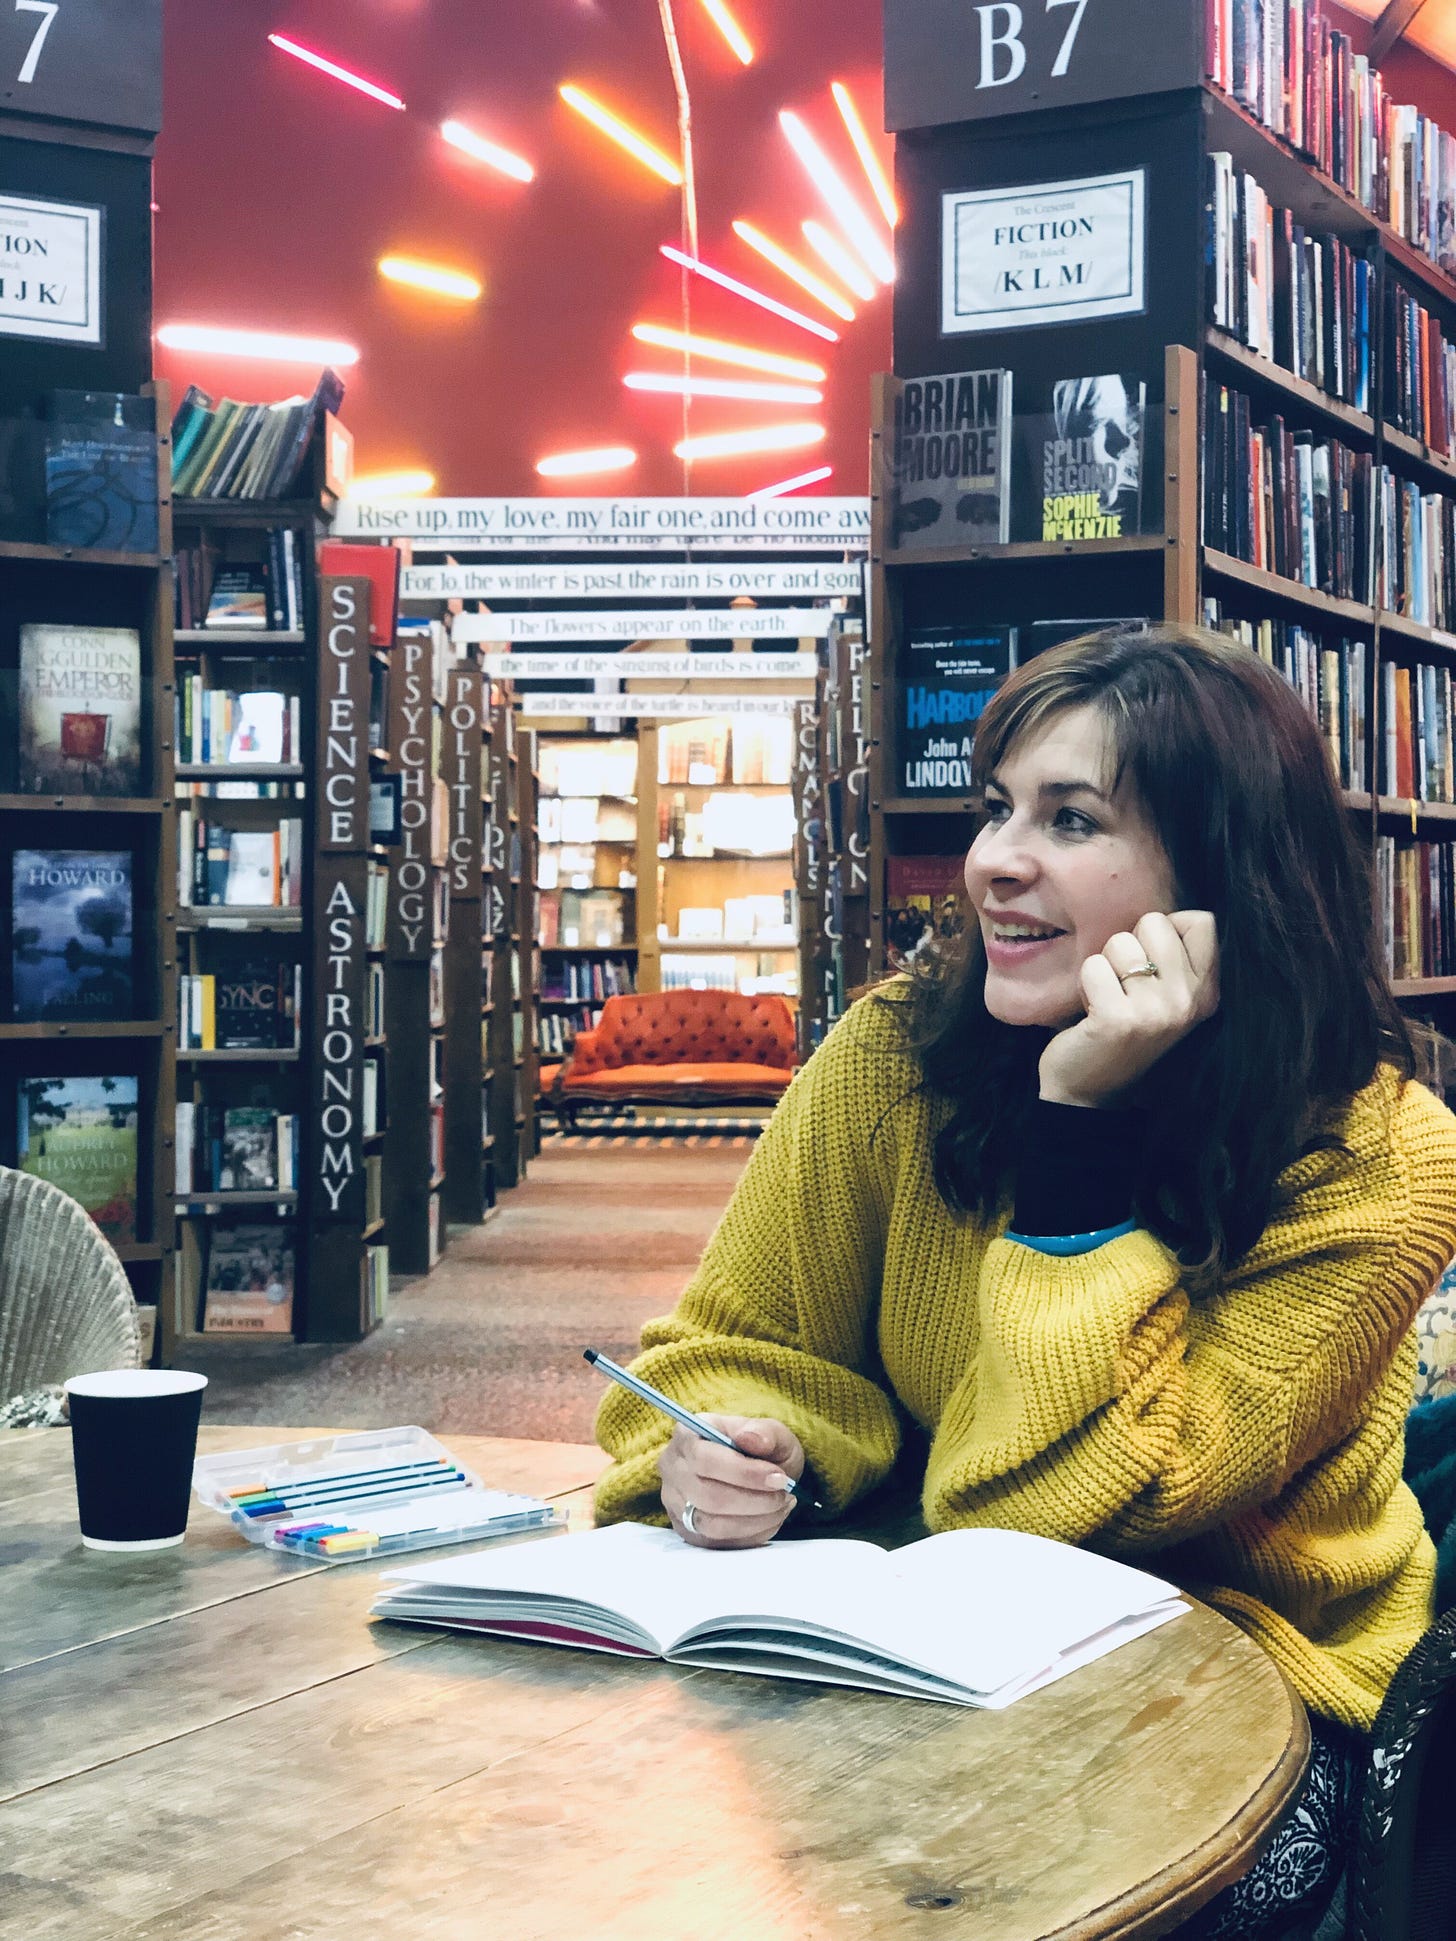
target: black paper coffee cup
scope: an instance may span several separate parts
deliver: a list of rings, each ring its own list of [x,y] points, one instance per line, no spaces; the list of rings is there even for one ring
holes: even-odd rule
[[[80,1524],[83,1544],[102,1550],[156,1549],[181,1544],[185,1531],[205,1375],[182,1371],[125,1369],[80,1376],[67,1381]]]

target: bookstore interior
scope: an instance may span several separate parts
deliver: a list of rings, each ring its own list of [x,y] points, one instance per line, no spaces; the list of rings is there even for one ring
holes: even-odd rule
[[[646,370],[624,381],[685,429],[642,492],[615,422],[567,401],[581,449],[541,454],[466,434],[447,484],[373,471],[349,408],[358,348],[170,320],[200,313],[153,169],[167,159],[159,0],[134,0],[130,39],[71,0],[5,27],[0,46],[19,79],[0,96],[0,690],[2,1162],[63,1186],[113,1243],[143,1317],[145,1360],[174,1367],[203,1336],[346,1344],[377,1329],[395,1287],[432,1271],[459,1236],[505,1208],[550,1140],[670,1149],[687,1128],[755,1133],[854,994],[962,924],[961,862],[979,821],[968,759],[978,714],[1012,667],[1093,626],[1178,619],[1230,632],[1284,673],[1318,722],[1376,878],[1387,968],[1412,1015],[1456,1022],[1456,88],[1448,7],[1137,0],[1159,23],[1134,95],[1113,34],[1090,14],[970,37],[947,0],[885,6],[883,47],[866,46],[884,116],[840,82],[777,118],[817,269],[740,220],[732,275],[696,247],[661,250],[658,317],[631,331]],[[261,51],[273,85],[365,144],[381,89],[343,58],[271,33]],[[832,431],[846,461],[772,477],[827,434],[804,416],[849,340],[850,296],[884,302],[883,330]],[[640,177],[645,152],[697,228],[696,189],[629,124],[563,84],[594,164]],[[534,167],[460,121],[443,127],[454,161],[528,196]],[[358,379],[370,443],[407,449],[427,363],[390,407]],[[453,269],[383,257],[380,276],[466,308],[482,287]],[[703,90],[727,86],[718,13],[708,7],[691,42]],[[928,58],[937,31],[959,35],[963,60]]]

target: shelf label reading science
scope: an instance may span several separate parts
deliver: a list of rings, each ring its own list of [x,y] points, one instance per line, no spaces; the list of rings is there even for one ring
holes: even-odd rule
[[[459,565],[405,566],[401,580],[401,597],[407,600],[492,599],[811,597],[860,597],[865,589],[863,564],[815,561],[798,564],[698,562],[567,565]]]
[[[320,580],[323,652],[319,662],[318,767],[322,805],[320,815],[320,846],[322,850],[362,852],[368,844],[370,794],[364,740],[370,704],[369,580],[328,576]]]
[[[971,759],[975,725],[1012,665],[1016,630],[1009,628],[964,629],[929,628],[910,633],[903,652],[898,729],[898,792],[905,797],[966,797],[971,789]]]
[[[0,194],[0,335],[99,347],[104,343],[101,290],[104,211],[99,207],[68,204],[50,199]]]
[[[1138,168],[1111,174],[1017,188],[956,192],[942,196],[942,333],[948,335],[1005,330],[1052,323],[1078,323],[1142,313],[1145,309],[1145,170]]]
[[[340,503],[334,530],[338,537],[413,539],[422,545],[461,550],[526,549],[577,551],[712,547],[868,549],[871,512],[868,497],[823,497],[758,500],[739,498],[538,498],[345,500]]]

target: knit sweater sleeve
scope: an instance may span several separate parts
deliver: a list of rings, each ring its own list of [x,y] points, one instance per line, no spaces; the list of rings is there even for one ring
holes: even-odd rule
[[[1355,1432],[1456,1243],[1456,1121],[1427,1091],[1386,1071],[1355,1101],[1340,1133],[1354,1157],[1328,1152],[1303,1157],[1282,1175],[1275,1217],[1218,1294],[1192,1302],[1173,1254],[1145,1230],[1136,1230],[1089,1253],[1055,1258],[1000,1236],[987,1247],[978,1287],[979,1331],[975,1354],[945,1409],[927,1477],[926,1510],[933,1525],[998,1522],[1075,1541],[1094,1536],[1121,1549],[1155,1549],[1189,1538],[1272,1501],[1301,1470]]]
[[[915,1074],[872,997],[853,1007],[794,1079],[758,1145],[685,1293],[673,1313],[646,1326],[634,1372],[694,1411],[777,1418],[801,1439],[827,1507],[838,1510],[886,1475],[897,1453],[900,1427],[876,1365],[873,1329],[889,1212],[893,1101],[915,1084]],[[612,1387],[600,1403],[597,1438],[615,1460],[596,1486],[597,1520],[662,1520],[657,1462],[673,1424],[626,1392]]]

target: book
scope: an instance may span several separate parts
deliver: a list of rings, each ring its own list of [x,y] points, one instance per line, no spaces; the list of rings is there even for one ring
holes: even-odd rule
[[[127,394],[57,390],[50,396],[45,458],[46,533],[49,544],[154,554],[159,544],[158,504],[159,496],[158,444],[152,400]]]
[[[261,567],[242,566],[221,568],[214,577],[204,624],[208,627],[249,628],[265,629],[269,623],[269,594],[266,576]]]
[[[15,850],[12,861],[12,1014],[17,1021],[121,1020],[132,1017],[134,998],[133,941],[133,859],[131,851]]]
[[[216,973],[213,995],[216,1045],[224,1049],[273,1048],[294,1045],[297,1041],[297,1013],[298,967],[292,963],[274,960],[246,960],[233,969]]]
[[[1024,537],[1052,543],[1135,535],[1142,530],[1143,436],[1146,386],[1134,373],[1057,379],[1052,385],[1050,413],[1030,413],[1021,421],[1027,449],[1035,511]]]
[[[545,1543],[385,1571],[370,1615],[674,1663],[841,1685],[958,1705],[1001,1709],[1188,1610],[1172,1584],[1086,1550],[1020,1532],[984,1528],[940,1533],[890,1552],[858,1539],[824,1538],[718,1552],[687,1545],[673,1532],[627,1522]]]
[[[226,872],[221,899],[223,904],[236,906],[276,906],[279,902],[279,884],[277,839],[272,831],[217,831],[226,845]]]
[[[890,544],[899,550],[1006,542],[1010,533],[1012,374],[1004,369],[903,380],[895,399],[891,473]]]
[[[17,1145],[19,1170],[50,1180],[77,1201],[111,1241],[128,1242],[136,1239],[138,1127],[138,1081],[135,1075],[21,1077],[17,1094]]]
[[[289,1333],[292,1328],[295,1257],[290,1231],[281,1225],[215,1227],[208,1247],[203,1326],[204,1333]]]
[[[272,1109],[264,1107],[228,1106],[222,1111],[220,1163],[217,1185],[219,1190],[244,1192],[267,1191],[278,1188],[279,1118]]]
[[[322,543],[319,548],[318,571],[321,576],[364,577],[370,581],[369,628],[371,646],[387,649],[393,645],[397,620],[399,579],[402,556],[400,549],[392,545],[355,544],[329,540]]]
[[[279,691],[253,690],[237,694],[225,758],[228,763],[247,764],[280,764],[289,758],[289,697]]]
[[[892,961],[904,964],[925,940],[932,937],[951,938],[961,933],[965,920],[964,879],[964,854],[929,856],[891,856],[885,860],[885,944]]]
[[[933,627],[907,630],[901,650],[897,688],[895,794],[928,799],[964,796],[971,790],[971,757],[976,722],[1015,662],[1016,629],[1008,627]]]
[[[23,793],[135,796],[142,793],[140,637],[136,629],[26,622],[20,628],[18,790]]]

